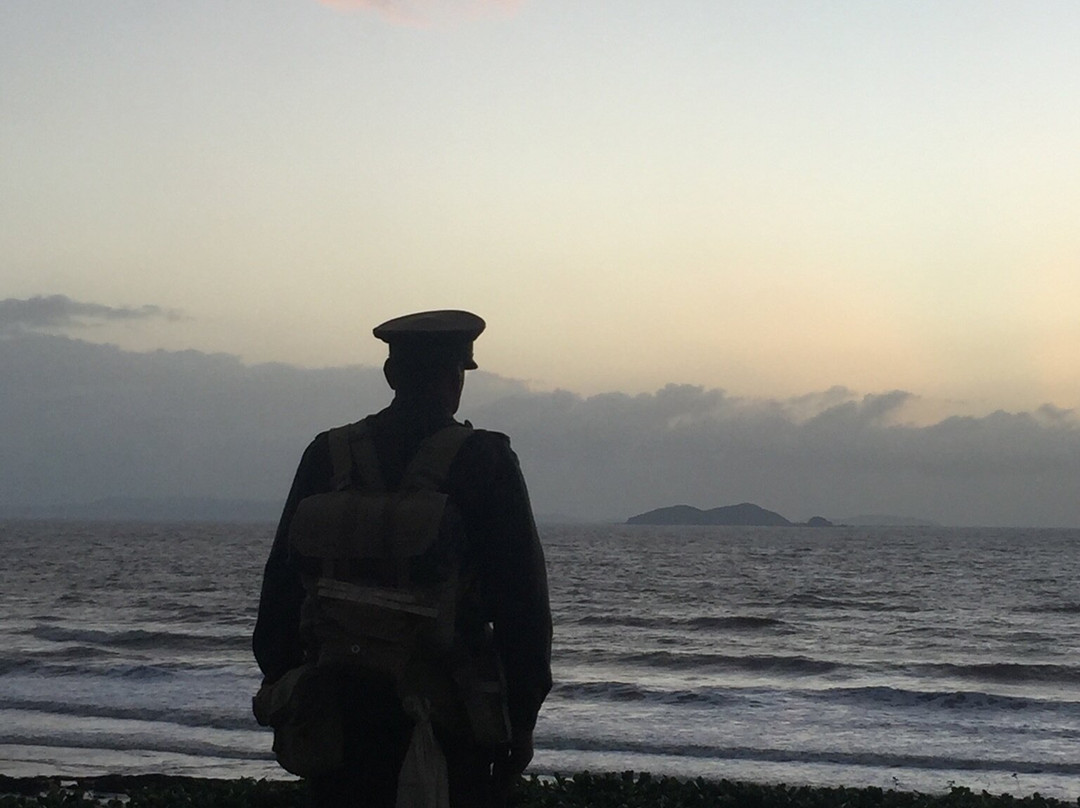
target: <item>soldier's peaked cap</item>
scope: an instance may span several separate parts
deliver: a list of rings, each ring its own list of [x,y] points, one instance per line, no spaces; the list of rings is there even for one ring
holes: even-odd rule
[[[465,369],[475,369],[477,366],[472,357],[472,342],[485,330],[486,324],[482,318],[470,312],[459,310],[438,310],[409,314],[386,321],[373,329],[373,336],[389,344],[391,357],[397,354],[418,357],[427,354],[432,357],[452,355],[462,358]]]

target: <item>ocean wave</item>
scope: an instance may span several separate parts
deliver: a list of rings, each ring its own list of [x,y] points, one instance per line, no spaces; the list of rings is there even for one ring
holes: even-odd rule
[[[121,652],[96,646],[78,645],[65,645],[55,647],[36,649],[31,653],[25,652],[19,656],[9,657],[0,657],[0,673],[33,660],[41,660],[53,663],[59,667],[65,663],[77,663],[95,660],[106,660],[115,659],[121,656]]]
[[[152,681],[183,677],[225,674],[235,675],[236,667],[219,663],[211,664],[199,664],[188,661],[160,662],[149,664],[117,659],[111,655],[98,662],[77,659],[70,662],[48,658],[39,658],[39,654],[24,657],[0,659],[0,676],[13,675],[29,675],[45,678],[74,678],[87,677],[97,679],[120,679],[130,681]]]
[[[592,682],[572,682],[555,684],[553,695],[564,700],[645,701],[666,704],[701,704],[714,706],[730,702],[735,698],[728,692],[706,688],[690,690],[686,689],[666,690],[645,687],[631,683],[615,681],[596,681]]]
[[[88,674],[94,672],[94,667],[86,665],[73,665],[35,659],[30,657],[0,659],[0,676],[12,674],[29,674],[44,677],[69,676],[76,676]]]
[[[745,631],[786,628],[787,624],[782,620],[769,617],[746,615],[683,617],[644,617],[610,614],[585,616],[573,621],[579,625],[594,625],[637,628],[669,628],[709,630],[734,630]]]
[[[33,733],[7,733],[0,729],[0,743],[20,747],[36,746],[40,747],[137,752],[169,753],[230,760],[274,760],[268,739],[265,750],[244,748],[206,741],[170,738],[166,735],[158,736],[132,736],[120,734],[98,733],[87,735],[76,733],[45,734]]]
[[[725,617],[695,617],[686,621],[686,625],[695,628],[745,630],[768,629],[788,626],[784,621],[773,618],[748,615],[734,615]]]
[[[828,704],[844,704],[868,710],[879,710],[883,708],[1000,712],[1044,712],[1080,718],[1080,703],[993,694],[976,691],[950,691],[910,690],[889,686],[843,687],[820,689],[772,690],[768,688],[708,687],[663,689],[622,681],[569,681],[555,684],[552,697],[568,700],[627,702],[634,701],[673,705],[731,705],[745,699],[759,700],[764,696],[775,698],[796,698],[823,707]]]
[[[187,600],[173,599],[163,599],[152,594],[131,599],[131,605],[136,608],[151,610],[151,613],[168,615],[168,621],[180,624],[190,624],[205,625],[219,623],[225,615],[223,615],[221,605],[213,602],[191,602]]]
[[[10,698],[0,698],[0,710],[16,710],[58,717],[93,718],[137,721],[160,725],[168,725],[209,729],[238,730],[256,730],[257,726],[253,717],[246,710],[232,714],[176,708],[169,706],[155,707],[76,703],[68,701]],[[0,729],[0,738],[6,737]],[[0,743],[12,742],[0,739]]]
[[[738,655],[698,651],[656,650],[627,650],[596,648],[563,649],[561,656],[564,661],[624,665],[685,671],[696,670],[706,673],[723,671],[799,675],[837,674],[918,677],[929,682],[945,679],[964,680],[991,684],[1030,685],[1080,685],[1080,665],[1017,662],[922,662],[902,661],[874,663],[817,658],[798,654],[752,654]]]
[[[921,755],[863,751],[781,749],[738,746],[726,747],[705,745],[656,743],[623,738],[618,740],[562,736],[538,736],[536,745],[538,749],[558,751],[609,752],[628,754],[657,755],[702,759],[751,761],[786,763],[807,763],[951,771],[973,771],[1036,774],[1080,775],[1080,762],[1063,762],[1007,759]]]
[[[935,676],[974,680],[999,684],[1080,684],[1080,667],[1076,666],[1044,663],[996,662],[954,664],[946,663],[915,664],[908,667],[923,674],[928,673]]]
[[[112,631],[101,629],[75,628],[44,624],[40,624],[20,632],[38,639],[56,642],[75,643],[120,648],[126,650],[209,650],[225,648],[247,648],[250,643],[250,635],[246,633],[226,634],[203,634],[186,632],[127,629]]]
[[[814,609],[839,609],[859,611],[882,612],[916,612],[920,610],[917,606],[888,600],[843,599],[819,596],[807,593],[797,593],[787,597],[782,601],[783,605]]]
[[[977,691],[949,691],[911,690],[887,686],[834,688],[818,691],[795,691],[802,697],[833,702],[857,704],[861,706],[886,706],[904,708],[925,707],[950,710],[993,711],[1024,711],[1043,710],[1061,714],[1080,716],[1080,702],[1066,702],[1027,697],[994,694]]]
[[[1051,604],[1043,604],[1022,610],[1026,613],[1043,614],[1080,614],[1080,602],[1072,601],[1063,603]]]
[[[851,608],[852,601],[825,597],[804,593],[797,593],[787,597],[782,601],[786,605],[792,605],[813,608]]]
[[[665,669],[682,670],[698,669],[704,672],[720,670],[799,675],[830,673],[848,667],[841,663],[798,655],[745,655],[741,656],[709,653],[690,652],[653,651],[624,653],[592,649],[568,654],[590,661]]]

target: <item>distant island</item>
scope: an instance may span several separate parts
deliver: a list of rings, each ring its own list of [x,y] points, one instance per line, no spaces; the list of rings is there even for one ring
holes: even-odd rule
[[[818,515],[803,523],[794,523],[777,513],[763,508],[753,503],[742,503],[735,505],[725,506],[704,510],[688,505],[679,505],[660,508],[630,517],[626,524],[659,525],[717,525],[740,526],[792,526],[798,524],[814,527],[832,526],[832,522]]]

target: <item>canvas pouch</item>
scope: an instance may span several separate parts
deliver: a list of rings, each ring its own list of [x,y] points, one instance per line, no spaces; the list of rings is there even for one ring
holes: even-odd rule
[[[262,685],[253,699],[253,712],[259,724],[272,727],[274,731],[273,750],[280,765],[288,771],[302,777],[311,777],[332,771],[343,766],[343,728],[339,703],[340,677],[335,671],[308,663],[290,671],[273,683]]]

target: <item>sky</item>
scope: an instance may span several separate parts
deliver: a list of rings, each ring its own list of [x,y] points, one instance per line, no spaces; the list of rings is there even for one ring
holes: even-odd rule
[[[381,364],[384,346],[370,336],[373,325],[412,310],[466,307],[489,322],[475,355],[493,388],[588,409],[601,403],[661,401],[667,390],[692,390],[755,413],[782,411],[794,429],[835,406],[891,402],[879,425],[919,436],[957,417],[991,428],[995,415],[1073,434],[1080,397],[1080,39],[1080,7],[1073,2],[688,2],[517,0],[190,0],[183,2],[7,0],[0,8],[0,331],[12,352],[46,333],[168,362],[191,351],[233,357],[238,374],[270,362],[309,371]],[[976,505],[952,518],[979,519]]]

